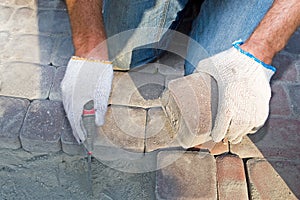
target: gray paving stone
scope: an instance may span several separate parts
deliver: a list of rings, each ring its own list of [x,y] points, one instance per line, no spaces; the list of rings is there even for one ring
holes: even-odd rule
[[[289,95],[291,103],[292,109],[294,113],[294,115],[300,117],[300,100],[299,102],[300,98],[300,84],[296,84],[298,85],[289,85],[288,87]]]
[[[60,84],[61,86],[61,81],[63,80],[66,69],[66,67],[59,67],[58,69],[57,67],[55,74],[52,87],[51,88],[50,92],[49,99],[52,100],[62,101],[62,94]]]
[[[38,23],[38,19],[36,15],[36,10],[32,9],[34,8],[25,7],[21,7],[16,10],[11,19],[9,25],[8,23],[7,27],[12,33],[16,34],[17,32],[37,34],[39,31]]]
[[[61,37],[63,38],[58,38],[57,44],[58,42],[57,48],[52,52],[54,52],[51,58],[51,63],[55,66],[67,66],[69,60],[74,53],[74,49],[71,37]]]
[[[300,41],[300,28],[297,29],[297,30],[292,36],[289,40],[287,46],[286,44],[285,50],[286,50],[291,53],[296,54],[300,54],[300,49],[299,45]]]
[[[38,8],[41,9],[52,9],[61,10],[65,10],[67,9],[66,6],[65,2],[62,0],[39,0],[37,3]]]
[[[299,179],[299,162],[284,160],[279,160],[251,159],[247,161],[247,167],[249,178],[250,183],[251,199],[283,199],[281,200],[290,199],[298,199],[300,196],[299,186],[300,188]]]
[[[237,144],[230,144],[230,149],[231,153],[235,154],[242,158],[247,158],[258,157],[262,158],[264,156],[262,153],[251,140],[248,136],[245,136],[241,142]]]
[[[61,139],[62,149],[64,152],[70,155],[85,155],[85,151],[83,145],[79,145],[76,140],[72,133],[72,129],[67,118],[65,118],[64,123],[62,129]]]
[[[53,80],[54,74],[54,68],[49,66],[42,66],[34,64],[26,63],[8,63],[0,67],[0,83],[1,81],[0,90],[0,95],[10,96],[17,97],[32,99],[45,99],[48,97],[51,85]]]
[[[53,45],[53,40],[50,36],[40,35],[25,34],[23,35],[17,35],[12,38],[6,49],[0,56],[0,60],[13,61],[23,62],[38,63],[45,65],[47,65],[50,63],[50,59]]]
[[[0,148],[4,148],[17,149],[21,147],[21,144],[19,138],[19,133],[24,120],[27,109],[29,105],[29,101],[24,99],[19,99],[0,96]]]
[[[178,140],[183,147],[186,148],[192,147],[199,144],[202,144],[211,140],[210,132],[211,132],[213,121],[215,118],[217,106],[217,86],[211,83],[212,79],[207,75],[198,73],[171,81],[168,85],[168,89],[161,98],[162,102],[163,108],[168,117],[171,122],[173,128],[176,132]]]
[[[5,6],[0,6],[0,23],[3,24],[7,23],[13,12],[13,8]]]
[[[99,129],[98,134],[98,138],[102,140],[97,142],[100,146],[115,147],[132,151],[133,152],[144,152],[144,140],[145,136],[146,116],[146,112],[144,109],[119,106],[109,106],[106,115],[105,120],[105,124]]]
[[[61,145],[60,138],[62,130],[64,120],[65,116],[64,110],[61,102],[52,101],[44,100],[37,100],[32,102],[27,113],[22,129],[21,128],[20,138],[22,146],[25,150],[35,152],[57,152],[61,150]]]
[[[216,164],[215,160],[213,156],[207,153],[202,152],[200,153],[194,153],[188,152],[184,153],[177,151],[171,151],[169,152],[161,152],[158,154],[157,163],[160,169],[156,173],[156,197],[158,200],[163,199],[182,199],[186,200],[199,199],[217,199]]]
[[[38,13],[38,21],[39,31],[43,33],[62,34],[71,34],[70,24],[69,23],[69,19],[67,11],[57,10],[40,10]]]
[[[152,108],[148,110],[147,115],[146,136],[146,152],[150,152],[161,148],[175,147],[179,147],[180,146],[178,142],[176,141],[175,134],[171,126],[169,121],[166,117],[162,109],[163,108]]]
[[[112,86],[112,90],[111,97],[109,101],[110,104],[119,105],[131,106],[147,108],[152,107],[157,107],[161,106],[160,97],[164,89],[164,76],[159,74],[154,74],[134,72],[115,72]]]

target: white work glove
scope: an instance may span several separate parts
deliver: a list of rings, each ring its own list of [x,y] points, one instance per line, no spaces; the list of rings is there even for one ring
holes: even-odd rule
[[[219,142],[223,139],[226,138],[234,144],[240,142],[246,133],[255,133],[258,129],[264,125],[269,113],[269,101],[271,97],[270,80],[276,70],[275,68],[260,61],[252,55],[242,50],[239,46],[242,42],[238,41],[233,44],[233,47],[228,50],[224,51],[209,58],[199,62],[196,71],[200,71],[208,74],[215,78],[217,82],[219,94],[218,110],[211,136],[215,142]]]
[[[95,115],[96,121],[95,119],[96,125],[100,126],[104,124],[104,120],[107,109],[108,99],[110,94],[112,81],[113,77],[113,71],[112,64],[109,62],[93,60],[90,60],[73,56],[70,60],[68,64],[66,72],[63,80],[61,84],[62,92],[63,104],[68,118],[73,131],[73,134],[77,141],[80,143],[84,142],[86,138],[86,133],[83,127],[82,121],[82,117],[83,109],[84,105],[91,100],[94,100]]]

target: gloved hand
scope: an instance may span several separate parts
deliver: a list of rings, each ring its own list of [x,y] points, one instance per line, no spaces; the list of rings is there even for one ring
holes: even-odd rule
[[[240,142],[246,133],[255,133],[265,122],[269,113],[269,101],[271,97],[270,80],[276,70],[275,68],[260,61],[252,55],[242,50],[239,46],[243,42],[239,41],[234,43],[232,48],[199,62],[196,71],[205,72],[214,77],[218,85],[219,97],[218,110],[211,136],[215,142],[219,142],[223,139],[226,138],[234,144]]]
[[[66,72],[63,80],[61,84],[62,91],[63,103],[66,113],[73,131],[73,134],[78,142],[79,143],[84,142],[86,138],[86,134],[82,122],[82,117],[83,107],[89,100],[94,100],[95,115],[96,119],[95,118],[96,125],[100,126],[104,124],[104,120],[105,114],[107,110],[108,99],[110,94],[112,81],[113,77],[113,71],[112,64],[108,62],[94,60],[90,60],[73,56],[70,60],[68,64]]]

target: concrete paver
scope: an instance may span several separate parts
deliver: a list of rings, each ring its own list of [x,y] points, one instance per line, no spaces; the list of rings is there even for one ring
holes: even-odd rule
[[[52,86],[50,92],[49,99],[51,100],[62,101],[61,83],[62,79],[63,80],[66,69],[66,67],[60,67],[55,70],[55,75],[54,77]]]
[[[23,126],[21,130],[20,137],[21,143],[23,148],[28,151],[39,152],[57,152],[61,150],[60,138],[63,124],[65,115],[62,104],[61,102],[52,101],[44,100],[37,100],[32,102],[26,115]]]
[[[243,162],[239,157],[231,155],[227,155],[223,156],[218,156],[216,160],[217,166],[217,171],[218,199],[221,200],[226,200],[226,199],[230,200],[234,198],[235,199],[239,199],[244,200],[248,199],[248,195],[246,179]]]
[[[295,181],[299,179],[299,163],[294,163],[286,160],[278,161],[274,161],[262,159],[250,159],[247,163],[247,167],[249,176],[251,196],[251,199],[286,199],[297,199],[297,196],[300,197],[299,188],[300,188],[299,181]],[[286,184],[291,181],[293,183]],[[288,175],[288,178],[283,176]],[[277,164],[278,165],[273,166],[271,165]]]
[[[25,99],[20,99],[5,97],[0,96],[0,148],[6,148],[17,149],[21,147],[21,144],[19,138],[19,134],[27,109],[29,105],[29,101]]]
[[[289,85],[288,87],[288,91],[290,98],[291,107],[293,108],[293,113],[296,117],[300,117],[300,100],[299,102],[300,96],[300,84],[296,84],[292,85]]]
[[[69,60],[74,53],[74,48],[72,42],[72,40],[70,36],[63,36],[65,37],[60,37],[56,39],[56,46],[53,50],[52,56],[50,60],[53,66],[67,66]]]
[[[207,153],[198,153],[190,152],[186,153],[177,151],[170,151],[166,152],[160,152],[158,155],[158,167],[164,167],[156,172],[156,196],[158,200],[163,199],[182,199],[186,200],[199,199],[217,199],[216,176],[216,164],[215,160],[213,156]],[[173,159],[177,158],[177,160]]]

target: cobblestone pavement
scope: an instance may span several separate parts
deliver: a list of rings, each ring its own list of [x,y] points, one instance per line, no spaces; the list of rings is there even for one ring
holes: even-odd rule
[[[100,136],[109,140],[113,145],[142,156],[153,155],[147,161],[158,169],[152,172],[136,173],[121,172],[94,159],[92,163],[95,199],[300,199],[300,136],[300,30],[298,29],[284,50],[275,57],[273,64],[279,69],[271,82],[273,94],[270,105],[270,115],[266,124],[258,133],[245,138],[239,145],[223,144],[212,145],[208,142],[196,150],[186,151],[178,147],[172,127],[161,107],[160,97],[169,81],[183,76],[183,60],[173,55],[167,54],[156,62],[128,72],[115,72],[111,97],[105,124],[99,132]],[[64,75],[67,63],[73,51],[69,21],[64,2],[59,0],[0,0],[0,7],[0,93],[0,199],[92,199],[87,193],[86,170],[83,147],[76,143],[65,115],[61,101],[60,83]],[[110,152],[108,143],[101,143],[109,158],[118,157],[113,150]]]

